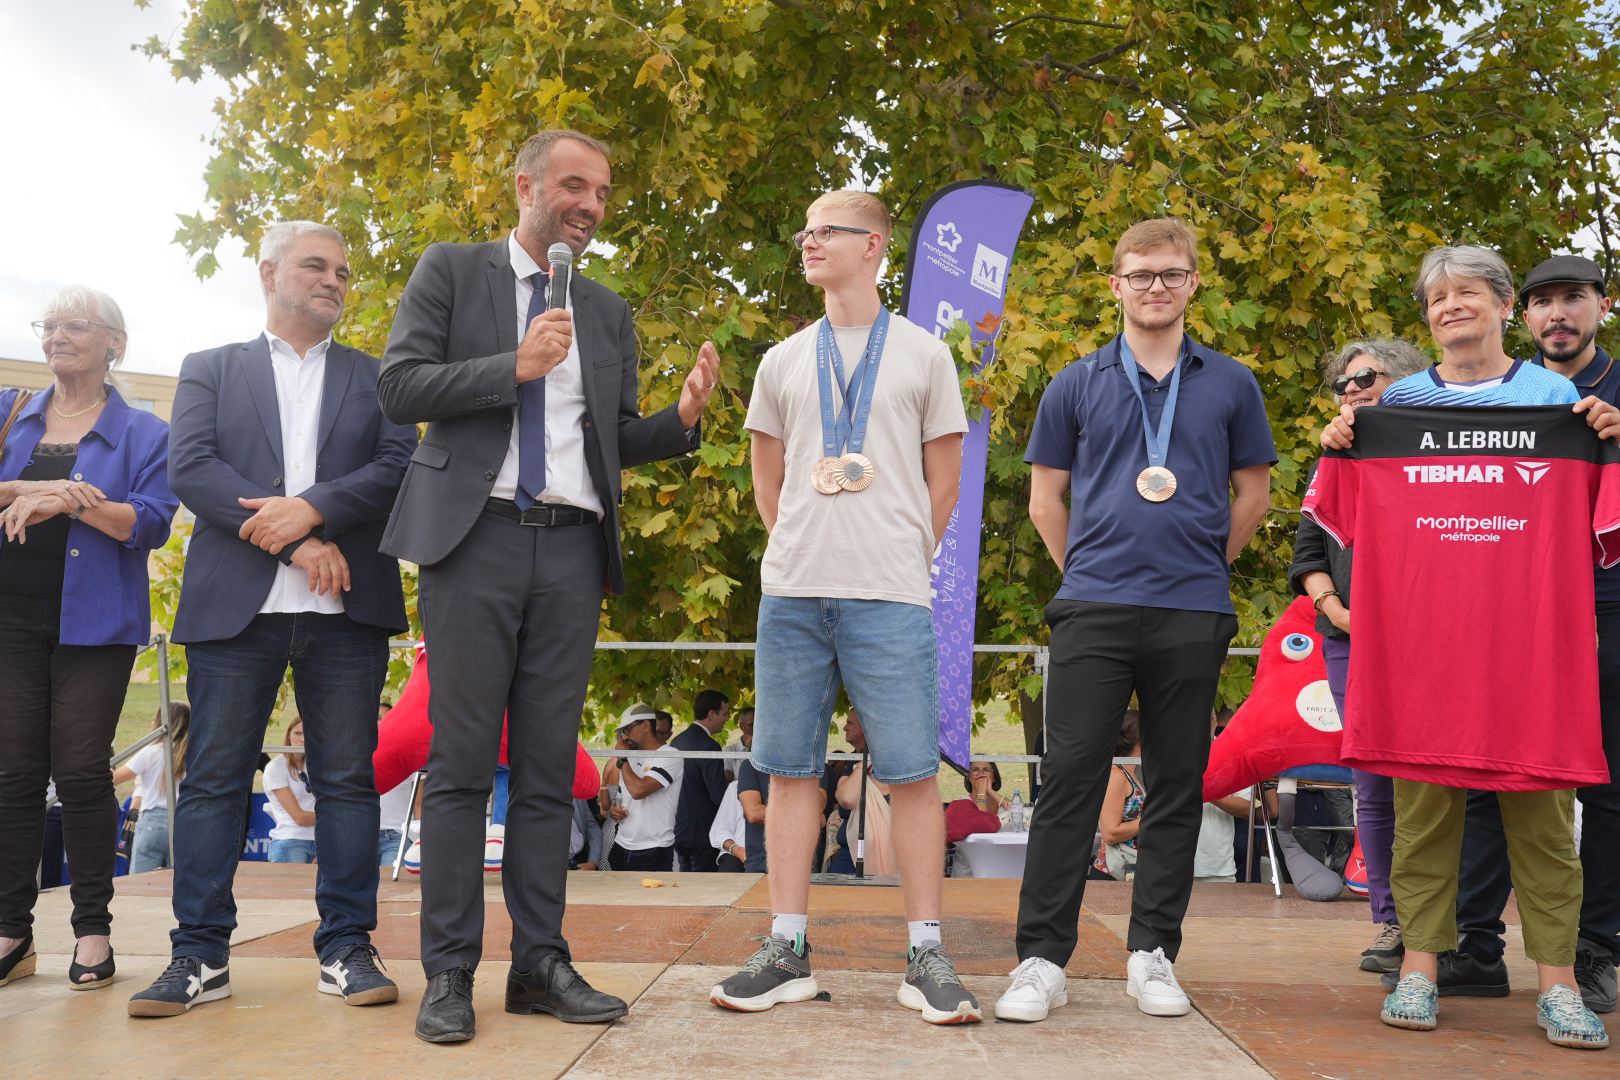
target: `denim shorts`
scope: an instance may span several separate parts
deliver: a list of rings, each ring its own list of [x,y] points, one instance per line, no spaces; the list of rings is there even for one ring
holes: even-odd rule
[[[756,717],[751,762],[759,771],[788,778],[820,777],[824,774],[829,729],[841,683],[860,718],[871,754],[873,778],[888,784],[904,784],[935,776],[939,767],[939,702],[937,645],[929,608],[891,601],[764,595],[759,608],[756,654]]]

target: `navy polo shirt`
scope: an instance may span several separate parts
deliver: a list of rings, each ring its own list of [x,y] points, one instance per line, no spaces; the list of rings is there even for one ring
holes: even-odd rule
[[[1233,614],[1225,549],[1230,530],[1230,473],[1278,461],[1262,395],[1254,375],[1239,362],[1184,337],[1180,388],[1166,465],[1177,476],[1177,492],[1162,504],[1148,501],[1137,492],[1136,477],[1148,466],[1141,405],[1129,385],[1118,338],[1058,373],[1042,396],[1025,461],[1071,473],[1070,521],[1063,582],[1055,598]],[[1172,376],[1158,382],[1137,368],[1152,425],[1156,433]]]
[[[1573,378],[1580,397],[1595,396],[1606,403],[1620,405],[1620,365],[1601,348],[1597,347],[1593,360]],[[1599,567],[1595,570],[1595,600],[1599,603],[1620,603],[1620,565],[1606,569]],[[1537,365],[1545,367],[1545,359],[1539,352],[1531,361]]]

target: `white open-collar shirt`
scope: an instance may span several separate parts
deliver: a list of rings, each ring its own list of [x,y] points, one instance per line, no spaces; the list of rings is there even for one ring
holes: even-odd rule
[[[264,334],[269,346],[281,429],[284,490],[288,497],[296,496],[316,483],[319,420],[324,386],[325,359],[332,340],[330,336],[310,348],[301,359],[291,345],[266,329]],[[341,590],[335,595],[318,595],[309,587],[308,574],[303,567],[281,564],[259,613],[289,613],[310,612],[334,614],[344,612]]]
[[[603,514],[601,501],[589,475],[585,458],[584,423],[586,414],[577,328],[567,357],[545,377],[545,453],[547,486],[536,501],[551,504],[567,504]],[[527,312],[535,289],[529,278],[544,271],[521,246],[513,232],[506,242],[516,279],[515,290],[518,341],[522,341],[528,330]],[[519,472],[520,409],[514,409],[508,450],[491,492],[495,498],[515,499]],[[572,274],[565,307],[573,317]]]

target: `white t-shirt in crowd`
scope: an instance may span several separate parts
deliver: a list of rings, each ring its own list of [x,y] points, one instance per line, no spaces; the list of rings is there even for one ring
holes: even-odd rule
[[[1202,817],[1195,855],[1194,877],[1235,879],[1236,867],[1234,846],[1236,819],[1213,803],[1203,803]],[[1246,788],[1231,794],[1242,797],[1248,797],[1252,788]]]
[[[968,428],[956,367],[946,344],[901,316],[892,315],[875,385],[862,454],[873,463],[873,482],[863,491],[822,495],[811,484],[811,469],[824,454],[816,352],[820,320],[767,351],[756,376],[745,428],[785,442],[785,477],[774,527],[761,566],[762,592],[774,596],[874,599],[931,607],[930,569],[935,546],[931,505],[923,471],[922,444]],[[866,345],[871,327],[834,328],[847,379],[852,377]],[[834,413],[842,404],[842,393],[833,389]]]
[[[728,785],[722,797],[709,833],[709,843],[712,848],[723,851],[726,839],[746,848],[746,818],[737,793],[737,781],[733,780]]]
[[[390,791],[379,796],[380,820],[380,830],[401,831],[410,808],[410,802],[412,781],[407,779]]]
[[[638,778],[653,777],[660,785],[660,789],[647,797],[627,800],[628,816],[618,823],[615,842],[618,847],[633,851],[673,846],[674,828],[684,764],[681,759],[641,759],[630,757],[624,768]],[[625,799],[629,793],[621,790],[620,798]]]
[[[278,755],[264,768],[264,787],[267,794],[267,809],[276,824],[270,834],[270,839],[290,839],[315,840],[315,826],[297,825],[274,792],[283,788],[290,789],[298,806],[305,811],[314,811],[316,798],[306,785],[290,772],[285,755]]]
[[[144,812],[148,810],[167,807],[166,789],[162,756],[163,744],[159,741],[144,747],[128,760],[127,765],[136,773],[136,786],[133,794],[140,799],[140,809]]]

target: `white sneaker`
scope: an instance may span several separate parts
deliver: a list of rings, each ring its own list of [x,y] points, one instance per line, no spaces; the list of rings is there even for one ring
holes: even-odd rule
[[[1139,1008],[1144,1014],[1160,1016],[1185,1016],[1191,1009],[1189,1000],[1176,979],[1171,961],[1165,956],[1161,947],[1150,952],[1134,951],[1128,961],[1127,994],[1138,1001]]]
[[[998,1019],[1036,1022],[1046,1020],[1050,1009],[1066,1005],[1068,1001],[1066,990],[1066,976],[1063,969],[1043,958],[1032,957],[1023,961],[1010,973],[1014,981],[995,1004],[994,1014]]]
[[[484,868],[486,872],[499,873],[502,868],[502,862],[504,850],[504,824],[492,824],[487,825],[486,832],[486,841],[484,851]]]

